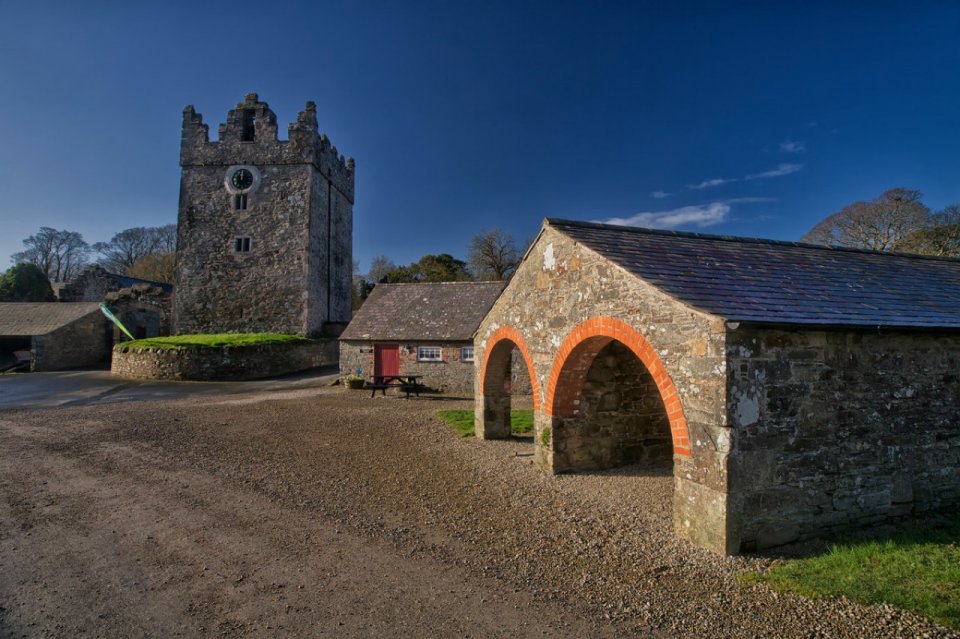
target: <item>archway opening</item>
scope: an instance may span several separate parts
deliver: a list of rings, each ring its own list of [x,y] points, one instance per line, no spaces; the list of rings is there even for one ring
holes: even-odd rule
[[[512,339],[502,338],[491,346],[486,355],[482,379],[483,412],[478,421],[479,428],[478,435],[485,439],[520,437],[533,441],[532,422],[536,402],[528,365],[520,348]],[[530,424],[531,430],[524,432],[514,432],[513,422]]]
[[[594,336],[583,341],[573,349],[559,374],[553,425],[552,463],[555,472],[597,470],[642,463],[653,472],[670,473],[673,461],[674,443],[668,412],[656,380],[634,351],[620,341],[607,336]]]

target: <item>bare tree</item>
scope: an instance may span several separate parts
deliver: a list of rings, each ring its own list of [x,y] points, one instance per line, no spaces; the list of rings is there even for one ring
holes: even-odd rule
[[[63,230],[58,230],[48,227],[41,227],[38,233],[22,241],[26,249],[11,256],[14,263],[31,263],[40,268],[51,282],[62,282],[73,278],[86,264],[90,248],[80,233]]]
[[[894,250],[899,251],[945,257],[960,257],[960,204],[952,204],[931,216],[931,225],[908,235],[895,245]]]
[[[176,234],[176,226],[171,224],[159,227],[137,227],[124,230],[114,235],[110,242],[99,242],[93,245],[93,249],[100,254],[99,264],[107,270],[116,273],[133,275],[127,271],[143,258],[150,255],[171,253],[175,250]]]
[[[898,187],[887,191],[874,200],[856,202],[829,216],[816,225],[803,237],[804,241],[827,245],[869,249],[885,251],[891,250],[909,235],[930,225],[930,211],[920,200],[922,192]]]
[[[483,231],[474,236],[468,248],[468,262],[471,271],[478,280],[506,280],[514,273],[522,257],[521,251],[517,247],[513,236],[498,227],[491,230]]]
[[[367,281],[374,284],[380,282],[387,277],[389,273],[397,269],[396,264],[391,260],[385,256],[381,255],[376,257],[372,260],[371,265],[366,277]]]

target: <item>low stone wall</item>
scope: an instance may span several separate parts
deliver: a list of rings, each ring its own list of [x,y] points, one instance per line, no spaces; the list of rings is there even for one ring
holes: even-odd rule
[[[306,342],[281,343],[237,346],[222,348],[203,348],[178,350],[150,348],[125,351],[114,348],[111,371],[114,375],[133,379],[218,381],[255,379],[269,377],[335,364],[338,356],[336,339],[319,339]]]

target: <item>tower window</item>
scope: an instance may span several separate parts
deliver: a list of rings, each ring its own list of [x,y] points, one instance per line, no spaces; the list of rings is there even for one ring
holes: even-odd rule
[[[254,141],[255,137],[255,111],[247,109],[243,111],[242,122],[241,141],[250,142]]]
[[[238,194],[234,196],[234,206],[235,210],[247,210],[248,198],[247,194]]]
[[[251,237],[239,237],[235,238],[234,245],[234,251],[239,253],[242,252],[249,252],[251,249]]]

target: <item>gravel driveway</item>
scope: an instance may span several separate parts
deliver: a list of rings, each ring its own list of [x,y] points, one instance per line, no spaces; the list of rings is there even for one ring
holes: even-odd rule
[[[469,402],[382,398],[330,388],[304,388],[285,391],[0,413],[0,636],[78,636],[530,637],[950,637],[959,635],[889,607],[862,607],[842,601],[812,601],[738,583],[736,573],[763,565],[760,559],[724,559],[672,537],[669,468],[635,467],[602,473],[548,477],[530,466],[531,440],[488,442],[460,438],[433,416],[441,408],[473,408]]]

